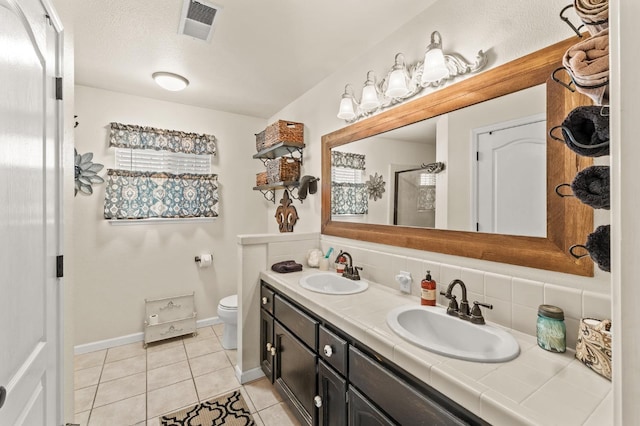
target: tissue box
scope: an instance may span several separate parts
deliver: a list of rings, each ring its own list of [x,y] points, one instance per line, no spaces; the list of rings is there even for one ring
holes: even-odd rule
[[[611,334],[610,330],[611,324],[611,320],[600,320],[589,318],[583,318],[580,322],[576,350],[576,358],[597,373],[610,380],[612,375],[611,364],[612,353],[611,350]]]

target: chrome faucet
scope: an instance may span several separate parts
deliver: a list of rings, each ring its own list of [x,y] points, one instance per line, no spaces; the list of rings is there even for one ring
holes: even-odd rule
[[[339,254],[340,255],[348,257],[348,263],[345,267],[344,271],[342,275],[344,277],[353,280],[360,280],[360,276],[358,270],[362,270],[364,268],[358,266],[354,267],[352,257],[350,253],[341,251]]]
[[[440,294],[446,297],[450,301],[447,310],[447,314],[461,318],[459,319],[467,320],[475,324],[484,324],[485,321],[481,311],[480,306],[483,306],[489,309],[493,309],[493,305],[474,301],[473,303],[473,307],[470,311],[467,296],[467,291],[466,286],[462,280],[456,279],[449,284],[446,292],[440,292]],[[462,299],[459,307],[457,302],[456,297],[452,292],[456,284],[460,285],[462,293]]]

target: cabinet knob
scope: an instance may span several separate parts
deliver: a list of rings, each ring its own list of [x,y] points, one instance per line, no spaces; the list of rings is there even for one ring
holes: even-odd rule
[[[275,346],[272,346],[270,349],[271,356],[275,356],[276,354],[276,350]]]
[[[332,347],[328,344],[324,346],[323,351],[325,356],[327,357],[331,357],[333,353]]]
[[[318,395],[314,397],[314,405],[319,408],[322,407],[322,398]]]
[[[271,350],[272,346],[272,344],[271,343],[267,343],[266,346],[266,350],[269,351]]]
[[[266,305],[268,302],[268,300],[266,296],[264,297],[262,297],[262,305]]]

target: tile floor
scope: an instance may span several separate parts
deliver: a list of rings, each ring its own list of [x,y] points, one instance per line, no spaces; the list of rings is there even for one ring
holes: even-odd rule
[[[108,425],[143,425],[154,426],[159,424],[158,417],[235,390],[239,388],[258,426],[276,426],[299,425],[272,385],[264,378],[242,385],[236,379],[234,371],[236,350],[223,350],[220,341],[223,324],[200,328],[196,337],[189,336],[151,344],[145,350],[140,342],[75,356],[74,368],[75,396],[75,422],[83,426]]]

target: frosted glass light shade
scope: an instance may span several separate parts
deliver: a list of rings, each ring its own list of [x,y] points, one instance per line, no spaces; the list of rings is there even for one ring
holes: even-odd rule
[[[166,72],[157,72],[152,74],[152,77],[158,85],[166,90],[173,91],[180,91],[184,89],[188,86],[189,82],[187,79],[177,74]]]
[[[446,67],[444,55],[440,47],[426,50],[423,68],[423,73],[421,79],[421,84],[426,84],[438,81],[449,76],[449,69]]]
[[[337,116],[338,118],[346,120],[350,120],[354,119],[356,115],[354,109],[352,98],[343,96],[340,103],[339,112]]]
[[[361,108],[366,110],[370,110],[380,107],[380,101],[379,101],[375,86],[371,85],[365,85],[362,92]]]
[[[397,98],[405,96],[409,91],[407,87],[406,80],[406,75],[403,69],[397,69],[392,71],[389,77],[389,81],[385,95],[390,98]]]

